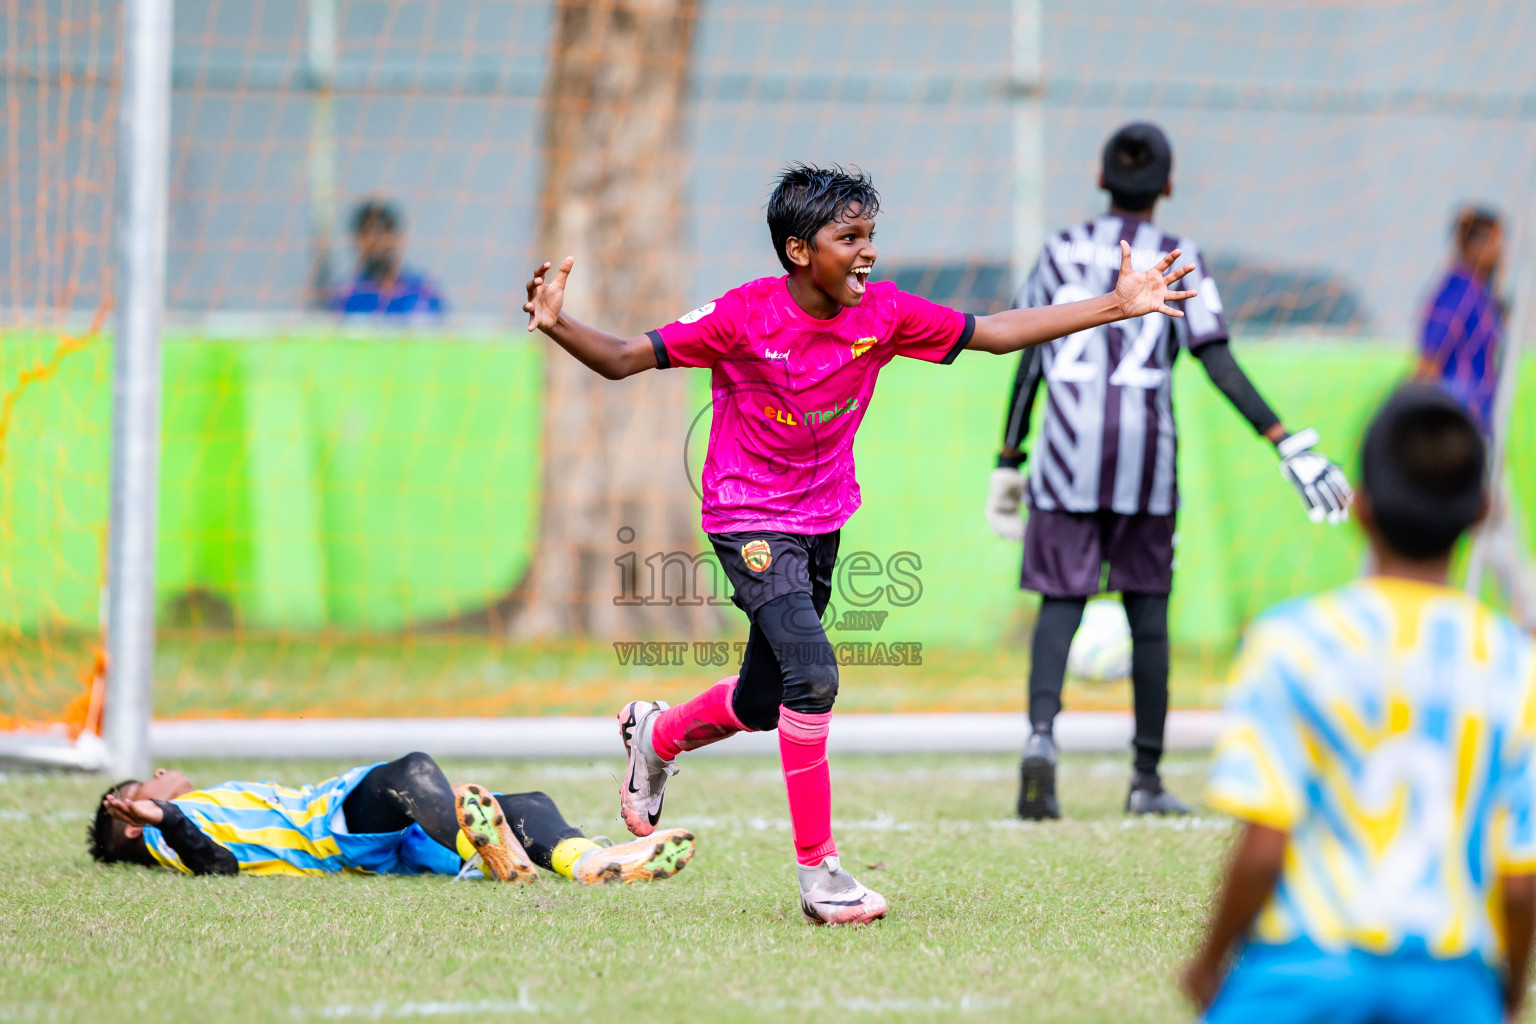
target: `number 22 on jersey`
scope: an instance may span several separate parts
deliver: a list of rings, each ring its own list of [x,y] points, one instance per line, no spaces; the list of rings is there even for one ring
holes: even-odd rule
[[[1109,375],[1108,382],[1118,387],[1149,390],[1159,388],[1167,380],[1167,370],[1146,365],[1168,325],[1164,314],[1152,313],[1120,324],[1130,343],[1119,363]],[[1106,328],[1100,327],[1068,335],[1055,351],[1046,375],[1048,380],[1075,383],[1087,383],[1100,377],[1100,366],[1091,357],[1090,344],[1097,340],[1102,344],[1107,343]],[[1052,304],[1056,305],[1092,298],[1092,294],[1082,285],[1067,283],[1056,291]]]

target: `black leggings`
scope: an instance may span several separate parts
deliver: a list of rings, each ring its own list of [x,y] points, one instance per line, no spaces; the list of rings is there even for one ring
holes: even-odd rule
[[[1138,772],[1156,773],[1163,749],[1165,724],[1168,707],[1169,651],[1167,622],[1168,596],[1124,593],[1122,597],[1132,636],[1132,678],[1135,715],[1135,767]],[[1084,598],[1045,598],[1042,602],[1032,644],[1032,661],[1029,679],[1029,714],[1033,728],[1049,730],[1060,707],[1069,647],[1081,620],[1086,602]]]
[[[838,691],[839,677],[835,654],[820,621],[830,595],[818,595],[819,600],[804,592],[790,592],[767,602],[751,617],[752,623],[731,707],[739,720],[751,730],[765,731],[777,728],[780,704],[803,714],[822,714],[831,711]]]
[[[456,853],[459,828],[452,787],[441,769],[428,754],[416,752],[369,771],[342,803],[348,830],[357,834],[398,832],[416,823],[435,841]],[[583,832],[566,822],[552,799],[542,792],[497,795],[498,800],[514,832],[532,860],[541,867],[551,869],[551,853],[565,839],[581,837]]]

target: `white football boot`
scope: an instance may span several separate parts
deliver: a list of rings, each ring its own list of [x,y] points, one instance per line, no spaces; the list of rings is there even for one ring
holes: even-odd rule
[[[868,923],[886,916],[888,905],[884,897],[860,883],[850,874],[842,869],[838,856],[829,856],[816,866],[797,865],[801,894],[801,908],[807,919],[814,923],[831,925]]]
[[[650,836],[660,820],[667,778],[678,770],[674,762],[661,760],[655,752],[651,736],[657,715],[670,707],[666,702],[633,701],[623,707],[618,715],[621,735],[628,757],[628,770],[620,785],[621,817],[631,833],[639,837]]]

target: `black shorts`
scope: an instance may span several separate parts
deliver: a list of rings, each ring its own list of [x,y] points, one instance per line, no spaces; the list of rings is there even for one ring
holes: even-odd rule
[[[1083,513],[1030,509],[1024,539],[1020,588],[1059,598],[1091,597],[1099,593],[1104,563],[1110,564],[1106,591],[1166,596],[1171,590],[1176,516],[1172,514],[1122,514],[1106,511]]]
[[[761,606],[783,595],[799,592],[809,593],[817,615],[823,615],[829,601],[840,536],[840,530],[825,534],[796,534],[777,532],[751,532],[708,534],[719,561],[732,585],[734,603],[753,620]]]

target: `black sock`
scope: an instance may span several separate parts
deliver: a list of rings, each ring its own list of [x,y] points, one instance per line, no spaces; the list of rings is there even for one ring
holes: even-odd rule
[[[583,837],[583,833],[565,820],[554,801],[542,792],[498,795],[498,800],[508,821],[519,841],[535,864],[547,870],[553,870],[552,855],[555,848],[566,839]]]
[[[1170,661],[1168,635],[1168,597],[1164,595],[1126,594],[1123,599],[1132,637],[1132,676],[1135,716],[1135,768],[1138,773],[1156,774],[1163,750],[1165,725],[1169,702],[1168,689]]]
[[[397,832],[417,823],[434,840],[458,854],[457,837],[460,830],[455,808],[452,788],[443,772],[430,756],[417,752],[371,770],[343,802],[343,812],[349,831],[360,834]]]
[[[1049,731],[1056,715],[1061,710],[1061,698],[1070,644],[1081,621],[1087,598],[1061,598],[1045,597],[1042,601],[1032,642],[1032,660],[1029,678],[1029,716],[1033,729]]]

